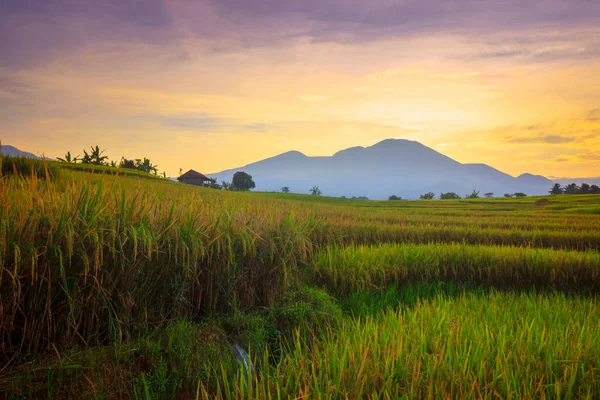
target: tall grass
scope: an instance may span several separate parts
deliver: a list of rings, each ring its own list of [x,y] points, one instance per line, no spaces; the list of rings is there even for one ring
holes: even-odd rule
[[[317,254],[314,258],[316,281],[335,293],[344,294],[359,290],[379,288],[394,285],[401,286],[417,282],[461,282],[490,287],[509,289],[519,289],[542,288],[592,294],[600,294],[600,254],[596,252],[580,252],[493,246],[477,246],[453,244],[449,245],[435,244],[422,245],[406,244],[390,244],[377,246],[350,246],[345,248],[331,247]]]
[[[56,164],[45,160],[29,158],[27,157],[19,157],[3,155],[0,152],[0,176],[5,176],[17,175],[29,177],[33,176],[38,179],[57,179],[60,175],[61,171]]]
[[[598,254],[591,250],[600,249],[599,216],[564,215],[523,202],[509,203],[482,203],[407,202],[405,206],[381,207],[375,202],[303,202],[260,194],[224,192],[158,180],[63,171],[56,179],[44,179],[53,173],[3,174],[0,181],[0,364],[6,366],[36,359],[40,354],[61,353],[78,346],[89,347],[130,341],[172,321],[203,321],[209,316],[237,315],[241,311],[270,308],[299,283],[320,284],[339,294],[414,281],[454,281],[498,287],[532,287],[598,293]],[[310,290],[294,298],[295,305],[277,310],[284,317],[296,313],[308,313],[314,306],[306,298]],[[582,196],[575,206],[593,207],[600,200]],[[280,329],[289,333],[298,327],[284,322]],[[363,245],[389,243],[379,248],[357,246]],[[587,250],[580,253],[557,249]],[[317,335],[310,328],[305,336]],[[559,205],[571,207],[566,200]]]
[[[356,320],[347,317],[339,330],[332,330],[309,346],[299,340],[280,365],[260,371],[250,386],[241,375],[213,374],[214,379],[219,383],[217,392],[209,393],[201,383],[198,393],[200,398],[257,399],[278,398],[379,399],[402,398],[436,399],[441,398],[503,398],[508,399],[559,398],[563,399],[596,398],[600,393],[600,334],[600,309],[594,300],[555,295],[550,296],[493,292],[484,296],[479,293],[465,294],[451,299],[440,294],[434,299],[419,302],[414,306]]]
[[[307,239],[312,225],[293,206],[272,201],[245,202],[233,194],[202,190],[173,190],[176,184],[157,185],[105,177],[96,183],[74,179],[59,185],[33,179],[4,179],[0,193],[0,297],[2,308],[0,315],[0,358],[5,361],[17,354],[31,354],[39,350],[52,350],[55,346],[79,344],[88,346],[122,340],[135,331],[174,318],[198,319],[211,313],[270,305],[281,293],[299,261],[308,259],[313,247]]]

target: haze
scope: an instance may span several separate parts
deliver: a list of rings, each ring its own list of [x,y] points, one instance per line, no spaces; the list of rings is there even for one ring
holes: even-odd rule
[[[485,163],[515,176],[525,172],[550,176],[599,176],[600,152],[600,2],[581,0],[518,1],[504,0],[460,1],[374,1],[268,0],[182,1],[4,0],[0,6],[0,140],[21,149],[57,157],[99,144],[111,159],[149,157],[172,177],[181,168],[209,172],[232,168],[294,149],[310,156],[330,155],[351,146],[369,146],[388,138],[403,138],[418,141],[462,163]]]

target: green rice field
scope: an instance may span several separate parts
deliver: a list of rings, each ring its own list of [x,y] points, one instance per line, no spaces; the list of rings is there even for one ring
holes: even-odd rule
[[[0,168],[0,398],[199,399],[284,399],[427,398],[600,399],[600,194],[496,199],[400,201],[368,201],[293,194],[232,192],[185,185],[141,174],[123,175],[117,171],[67,169],[52,163],[2,160]],[[249,353],[246,364],[235,359],[234,344]]]

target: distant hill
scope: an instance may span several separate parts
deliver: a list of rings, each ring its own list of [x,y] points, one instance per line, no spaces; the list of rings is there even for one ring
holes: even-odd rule
[[[39,159],[40,157],[37,156],[32,153],[22,151],[13,146],[9,145],[2,145],[0,149],[0,150],[3,155],[14,156],[26,157]]]
[[[309,157],[297,151],[292,151],[244,166],[208,175],[221,180],[231,181],[233,174],[237,171],[244,171],[252,175],[258,191],[279,191],[282,186],[288,186],[292,192],[307,193],[313,185],[318,185],[326,196],[366,196],[372,199],[386,199],[393,194],[406,198],[414,199],[427,192],[433,192],[438,196],[440,192],[452,191],[462,196],[476,190],[482,193],[493,192],[498,198],[505,193],[525,192],[529,195],[546,195],[554,182],[542,176],[526,174],[514,177],[484,164],[462,164],[418,142],[400,139],[388,139],[369,147],[354,147],[339,151],[330,157]]]

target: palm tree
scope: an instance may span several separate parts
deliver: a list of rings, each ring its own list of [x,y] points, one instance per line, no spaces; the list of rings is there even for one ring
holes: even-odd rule
[[[560,184],[556,182],[549,192],[552,195],[558,195],[563,194],[563,190]]]
[[[317,196],[322,194],[322,193],[318,186],[314,185],[310,190],[311,195],[317,195]]]
[[[88,154],[86,150],[84,150],[84,156],[82,159],[82,163],[86,164],[97,165],[104,165],[106,164],[105,160],[109,158],[107,156],[103,156],[104,150],[100,150],[99,146],[97,144],[95,147],[91,146],[91,152]]]
[[[78,155],[74,157],[71,156],[70,151],[64,156],[66,157],[62,158],[58,157],[57,160],[64,163],[76,163],[79,158],[79,155]]]

